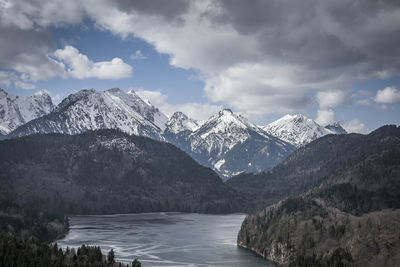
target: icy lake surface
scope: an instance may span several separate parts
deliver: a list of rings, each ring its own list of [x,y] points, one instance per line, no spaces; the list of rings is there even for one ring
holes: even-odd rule
[[[145,213],[143,214],[102,215],[88,216],[70,216],[70,232],[64,239],[56,241],[62,247],[76,247],[84,244],[100,246],[103,252],[107,252],[113,248],[119,261],[130,263],[136,257],[142,262],[142,266],[253,266],[273,266],[250,252],[236,247],[237,234],[245,215],[241,214],[219,215],[212,215],[181,213]]]

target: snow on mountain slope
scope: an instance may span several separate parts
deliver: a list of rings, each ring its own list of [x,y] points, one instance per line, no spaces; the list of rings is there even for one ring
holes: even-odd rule
[[[197,130],[200,126],[200,124],[195,120],[190,118],[185,114],[181,112],[178,111],[173,114],[166,124],[166,128],[165,131],[170,133],[177,134],[183,131],[193,131]]]
[[[87,130],[106,129],[118,129],[129,134],[145,136],[159,140],[163,140],[162,134],[163,124],[167,117],[156,108],[148,104],[142,100],[132,91],[127,93],[117,88],[115,88],[105,91],[83,90],[71,95],[66,98],[56,107],[54,111],[48,115],[30,122],[20,127],[10,134],[10,136],[19,136],[28,135],[34,133],[56,133],[77,134]]]
[[[333,123],[326,126],[325,125],[325,129],[326,129],[332,133],[333,134],[347,134],[347,131],[339,124],[341,123],[335,122]]]
[[[28,122],[34,119],[48,114],[52,111],[54,107],[51,99],[49,95],[44,91],[40,91],[31,96],[23,98],[13,95],[8,93],[2,89],[0,89],[0,133],[3,135],[7,134],[15,129],[19,126]]]
[[[176,134],[166,134],[166,139],[181,148],[202,164],[211,167],[224,178],[243,172],[258,172],[270,169],[281,161],[290,153],[294,150],[293,146],[268,134],[256,126],[240,115],[234,114],[230,109],[224,109],[217,114],[211,117],[199,127],[195,127],[193,131],[184,123],[192,121],[185,115],[176,114],[175,119],[180,118],[179,123],[171,123],[172,127],[168,124],[167,129],[171,128]]]
[[[266,133],[256,126],[240,115],[234,114],[230,109],[224,109],[217,114],[211,117],[197,130],[192,135],[192,150],[205,150],[209,153],[215,152],[219,155],[221,155],[238,143],[243,142],[250,137],[250,131],[254,132],[268,139],[269,138]]]
[[[153,106],[150,102],[146,101],[141,98],[132,90],[131,90],[126,94],[130,97],[127,97],[120,93],[117,94],[124,98],[125,102],[133,108],[144,117],[148,120],[152,122],[163,131],[164,131],[166,127],[166,123],[168,122],[168,117],[164,114],[157,108]],[[120,90],[116,92],[124,92]]]
[[[330,134],[336,134],[340,132],[340,128],[344,130],[338,122],[325,128],[317,123],[315,121],[300,114],[287,114],[281,118],[261,128],[268,133],[287,142],[292,144],[297,147],[303,146],[325,135]]]

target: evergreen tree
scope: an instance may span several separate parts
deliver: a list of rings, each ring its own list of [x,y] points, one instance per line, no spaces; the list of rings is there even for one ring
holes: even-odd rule
[[[107,259],[109,264],[111,264],[115,263],[115,255],[113,250],[112,248],[108,254]]]

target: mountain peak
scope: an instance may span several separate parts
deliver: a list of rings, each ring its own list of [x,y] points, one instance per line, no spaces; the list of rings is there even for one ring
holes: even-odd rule
[[[263,127],[266,132],[270,134],[294,145],[298,147],[304,146],[314,140],[327,134],[333,133],[333,132],[321,126],[313,120],[301,114],[287,114],[281,118]]]
[[[10,94],[4,90],[0,88],[0,133],[4,135],[14,130],[18,127],[34,119],[45,115],[49,113],[53,110],[53,104],[49,95],[43,91],[38,94],[37,93],[32,96],[24,97],[20,97]]]
[[[50,96],[48,92],[46,90],[42,89],[43,90],[40,90],[34,93],[33,96],[39,96],[39,97],[43,96],[47,97]]]
[[[124,132],[130,134],[147,136],[159,140],[163,140],[162,133],[168,120],[166,116],[153,106],[146,103],[137,95],[129,94],[118,88],[113,88],[105,91],[83,90],[70,95],[61,102],[50,116],[43,117],[13,132],[13,136],[21,136],[36,133],[56,133],[77,134],[88,130],[107,129],[119,129]]]
[[[2,96],[3,95],[4,96],[9,94],[4,90],[5,89],[0,88],[0,96]]]
[[[339,122],[334,122],[330,124],[326,126],[325,125],[325,130],[326,129],[332,133],[333,134],[347,134],[347,131],[343,128]]]
[[[280,119],[280,120],[284,120],[291,121],[298,123],[309,122],[313,122],[313,120],[307,117],[302,114],[287,114]]]
[[[180,111],[176,111],[171,117],[171,119],[188,119],[189,117],[184,113]]]
[[[235,114],[229,109],[224,109],[212,116],[197,129],[191,132],[184,132],[177,138],[171,138],[170,141],[176,144],[192,156],[199,162],[214,169],[225,178],[243,172],[258,172],[266,170],[278,163],[294,149],[292,145],[271,136],[239,114]],[[185,120],[188,117],[182,113],[175,113],[171,118],[166,129],[172,128],[171,121],[180,126],[178,129],[185,128],[176,122],[177,121],[184,125],[182,121],[186,122],[191,119]]]
[[[190,131],[194,131],[198,129],[199,127],[199,123],[195,120],[190,118],[185,114],[183,112],[177,111],[171,117],[168,121],[167,123],[166,132],[170,132],[176,134],[185,131],[189,130]]]
[[[73,104],[77,101],[86,97],[89,95],[94,94],[96,91],[93,89],[82,89],[75,93],[71,94],[62,100],[60,104],[55,108],[55,111],[60,111],[68,107]]]
[[[116,88],[112,88],[107,90],[108,92],[117,93],[123,92],[124,91],[119,88],[115,87]]]
[[[221,116],[228,115],[232,115],[233,113],[231,109],[227,108],[224,108],[226,109],[221,109],[223,110],[219,111],[218,115]]]

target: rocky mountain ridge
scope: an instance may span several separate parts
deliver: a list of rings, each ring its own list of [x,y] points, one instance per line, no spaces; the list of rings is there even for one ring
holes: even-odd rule
[[[224,179],[242,173],[257,173],[269,170],[287,157],[295,148],[291,143],[298,146],[328,133],[336,133],[343,130],[339,124],[331,125],[330,129],[321,127],[311,120],[301,115],[287,115],[285,120],[280,120],[271,124],[277,127],[269,129],[271,135],[242,116],[234,113],[229,109],[222,110],[207,120],[200,122],[190,118],[182,112],[175,112],[170,119],[148,101],[141,98],[132,90],[127,92],[117,88],[113,88],[105,91],[82,90],[68,96],[48,114],[25,123],[7,135],[7,138],[22,136],[38,133],[55,133],[78,134],[88,130],[107,129],[118,129],[129,134],[149,137],[158,140],[169,142],[177,146],[193,157],[197,162],[214,170]]]
[[[38,133],[55,133],[78,134],[88,130],[107,129],[118,129],[132,135],[146,136],[158,140],[163,140],[162,134],[167,118],[163,113],[153,106],[144,101],[132,91],[127,93],[117,88],[113,88],[106,91],[82,90],[65,98],[55,109],[52,113],[29,122],[21,126],[8,135],[11,137],[22,136]]]
[[[270,169],[282,160],[294,150],[293,146],[279,139],[268,134],[258,127],[250,122],[242,116],[234,113],[228,109],[224,109],[201,124],[201,125],[180,112],[173,115],[166,129],[165,134],[166,139],[186,152],[203,165],[208,166],[213,169],[226,179],[231,176],[243,172],[258,172]],[[186,125],[179,130],[176,129],[176,125]]]
[[[51,98],[48,93],[44,91],[40,91],[31,96],[22,98],[8,93],[0,88],[0,134],[5,135],[16,129],[18,127],[34,119],[49,114],[53,110],[54,106],[52,102]]]
[[[331,124],[324,127],[320,125],[313,120],[301,114],[287,114],[281,118],[267,125],[262,127],[263,130],[272,135],[294,145],[294,146],[299,147],[303,146],[319,138],[328,134],[345,134],[347,133],[339,123],[335,122]]]

